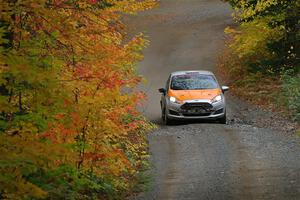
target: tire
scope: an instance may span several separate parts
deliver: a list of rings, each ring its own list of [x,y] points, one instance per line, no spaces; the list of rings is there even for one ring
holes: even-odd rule
[[[226,124],[227,122],[226,112],[223,117],[218,120],[221,124]]]
[[[165,112],[163,107],[161,102],[161,118],[163,122],[165,117]]]
[[[166,108],[162,109],[162,118],[164,125],[172,125],[174,121],[169,118],[166,113],[166,109],[164,109]]]

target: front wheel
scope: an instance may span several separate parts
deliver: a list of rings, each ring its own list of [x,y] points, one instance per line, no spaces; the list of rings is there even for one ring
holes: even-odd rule
[[[221,124],[226,124],[227,121],[226,112],[223,117],[218,120]]]
[[[173,124],[173,120],[172,120],[167,116],[166,109],[162,109],[162,119],[165,125],[172,125]]]

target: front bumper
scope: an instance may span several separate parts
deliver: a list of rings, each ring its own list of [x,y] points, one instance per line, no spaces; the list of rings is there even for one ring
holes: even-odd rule
[[[225,115],[226,111],[225,101],[223,97],[223,100],[219,102],[215,103],[212,103],[208,100],[198,100],[186,101],[182,104],[178,104],[170,102],[168,102],[167,110],[166,115],[167,113],[168,118],[175,119],[216,119],[221,118]],[[197,109],[202,111],[200,112],[194,112],[194,110],[198,110]],[[189,106],[184,106],[184,105],[188,105]]]

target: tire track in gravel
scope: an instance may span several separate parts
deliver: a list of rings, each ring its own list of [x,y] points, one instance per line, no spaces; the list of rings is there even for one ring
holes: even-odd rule
[[[300,177],[299,160],[300,156],[296,152],[300,150],[299,145],[299,138],[282,136],[280,132],[272,134],[279,140],[275,142],[263,136],[259,142],[259,137],[255,137],[248,141],[249,133],[256,132],[255,134],[271,134],[264,130],[249,126],[244,130],[234,126],[229,126],[225,128],[224,135],[228,140],[233,149],[234,162],[232,165],[232,179],[238,181],[234,185],[232,193],[235,199],[247,199],[251,200],[264,199],[292,199],[299,199],[300,193]],[[284,164],[284,156],[289,157]],[[269,147],[265,144],[272,144],[272,148]],[[282,146],[282,144],[289,145],[289,147]]]
[[[225,128],[224,131],[224,136],[228,138],[229,143],[231,144],[234,151],[233,151],[235,155],[235,160],[239,161],[237,165],[233,165],[233,171],[237,172],[236,173],[236,176],[240,179],[239,183],[240,184],[236,186],[237,191],[242,191],[242,193],[238,193],[236,197],[236,199],[254,199],[252,191],[249,186],[248,188],[247,186],[251,185],[255,185],[255,177],[251,176],[248,172],[248,169],[251,164],[251,160],[250,157],[247,152],[247,148],[243,146],[240,142],[240,139],[236,134],[234,130],[229,128]]]
[[[166,167],[167,168],[167,172],[165,174],[163,178],[164,182],[163,185],[166,187],[160,191],[163,193],[159,194],[158,199],[172,199],[172,196],[170,195],[174,194],[174,191],[176,191],[176,185],[173,183],[178,182],[179,179],[178,174],[176,170],[176,163],[178,159],[180,159],[177,154],[174,138],[170,138],[167,143],[168,145],[168,155],[170,155],[168,163]]]

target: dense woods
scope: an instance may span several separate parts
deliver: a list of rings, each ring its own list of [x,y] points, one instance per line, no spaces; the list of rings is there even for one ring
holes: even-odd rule
[[[224,31],[230,36],[228,41],[229,51],[225,53],[223,70],[230,73],[230,82],[234,87],[235,91],[248,99],[267,105],[274,104],[278,111],[278,105],[286,108],[291,116],[295,119],[300,120],[300,77],[299,52],[300,48],[299,43],[300,35],[299,30],[299,23],[300,17],[299,12],[300,6],[300,2],[296,0],[225,0],[230,3],[234,10],[234,18],[237,23],[237,27],[229,27]]]
[[[136,63],[143,58],[142,51],[148,44],[142,33],[128,40],[126,33],[126,27],[121,21],[122,16],[153,8],[156,4],[156,0],[0,0],[0,199],[123,199],[131,192],[138,189],[138,185],[148,164],[147,144],[145,134],[153,126],[137,111],[137,106],[141,104],[146,96],[135,88],[143,79],[136,73]],[[296,0],[224,0],[231,4],[235,11],[234,17],[238,26],[225,29],[230,38],[228,42],[229,49],[225,56],[223,70],[229,73],[231,84],[237,93],[241,93],[250,100],[256,98],[265,104],[276,103],[286,108],[294,119],[300,120],[299,15],[300,2]]]
[[[136,92],[135,87],[142,79],[136,72],[135,63],[143,58],[142,51],[147,42],[142,35],[138,35],[125,43],[126,27],[121,21],[122,15],[135,13],[152,8],[155,4],[155,0],[0,0],[0,126],[0,199],[117,199],[125,195],[135,187],[139,180],[140,173],[147,165],[147,148],[144,132],[152,127],[137,111],[136,106],[142,102],[144,94]]]

